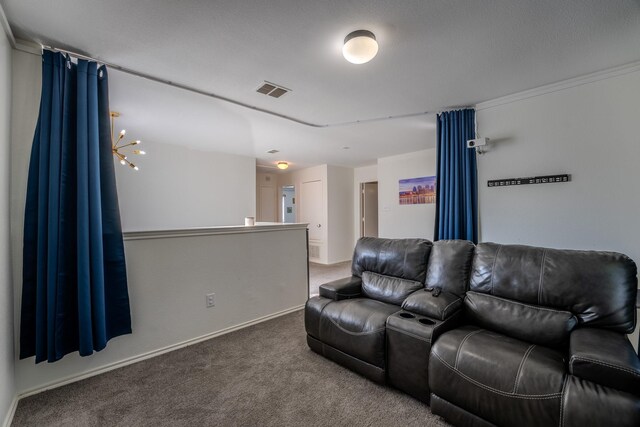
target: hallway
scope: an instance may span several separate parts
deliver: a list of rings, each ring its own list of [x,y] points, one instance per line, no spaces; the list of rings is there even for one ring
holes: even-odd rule
[[[351,261],[342,262],[330,265],[319,264],[311,262],[309,264],[309,285],[310,289],[309,292],[310,296],[318,295],[320,285],[331,281],[350,276],[351,274]]]

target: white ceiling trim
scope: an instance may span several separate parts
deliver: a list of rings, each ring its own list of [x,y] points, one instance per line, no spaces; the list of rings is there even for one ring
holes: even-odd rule
[[[12,47],[16,49],[16,40],[13,33],[8,21],[6,15],[2,6],[2,4],[0,4],[0,21]]]
[[[519,101],[583,85],[615,77],[640,71],[640,61],[636,61],[628,64],[596,72],[555,83],[524,91],[476,104],[475,110],[484,110]]]
[[[350,121],[323,124],[319,124],[307,121],[266,109],[252,105],[187,85],[158,77],[100,59],[58,47],[45,45],[40,45],[41,50],[45,49],[64,53],[75,58],[96,62],[121,72],[173,87],[205,96],[242,107],[251,110],[266,114],[297,123],[306,126],[316,128],[332,128],[378,122],[390,120],[423,116],[434,114],[438,112],[425,111],[403,114],[393,115]],[[17,46],[14,39],[12,46],[16,49],[31,54],[40,54],[41,52],[36,53],[31,46],[19,44]],[[443,110],[451,109],[450,107]]]

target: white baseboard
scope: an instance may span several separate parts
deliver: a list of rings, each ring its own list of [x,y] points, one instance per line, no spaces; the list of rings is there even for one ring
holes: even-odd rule
[[[135,363],[169,352],[195,344],[238,330],[294,312],[304,308],[304,305],[299,305],[265,316],[201,336],[168,346],[135,356],[97,368],[82,373],[69,376],[25,391],[20,393],[15,400],[16,405],[19,399],[40,393],[44,391],[60,387],[75,382]],[[13,409],[15,412],[15,404]]]
[[[16,410],[19,399],[18,395],[14,395],[14,397],[7,413],[5,417],[4,421],[2,425],[4,427],[10,427],[11,424]]]

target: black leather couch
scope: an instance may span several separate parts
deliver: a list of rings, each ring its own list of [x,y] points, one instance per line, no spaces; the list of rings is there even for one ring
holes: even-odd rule
[[[422,239],[389,239],[363,238],[358,241],[354,254],[351,277],[322,285],[319,296],[308,299],[305,310],[307,341],[311,349],[379,383],[387,383],[431,405],[432,411],[455,425],[476,426],[590,426],[594,425],[640,426],[640,360],[625,335],[635,328],[637,272],[635,263],[624,255],[608,252],[561,250],[525,246],[482,243],[476,246],[467,241],[441,241],[433,243]]]

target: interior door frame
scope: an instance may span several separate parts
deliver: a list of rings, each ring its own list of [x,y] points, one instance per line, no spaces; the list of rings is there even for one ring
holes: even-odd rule
[[[365,231],[365,186],[368,184],[376,184],[379,189],[378,181],[369,181],[365,182],[360,182],[360,194],[359,201],[360,199],[359,216],[359,228],[360,232],[359,237],[364,237]]]

